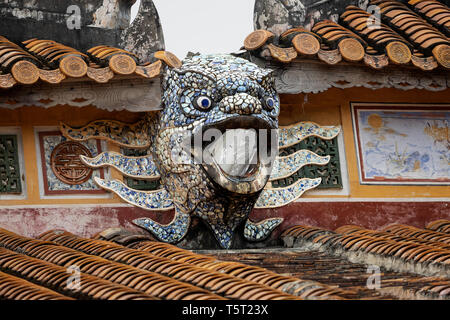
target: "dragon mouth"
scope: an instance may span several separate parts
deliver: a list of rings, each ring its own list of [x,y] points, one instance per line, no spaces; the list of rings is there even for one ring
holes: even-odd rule
[[[210,125],[202,126],[203,140],[202,148],[203,152],[203,158],[202,165],[210,177],[222,187],[232,192],[242,194],[248,194],[255,193],[262,190],[266,184],[270,175],[275,153],[273,149],[277,144],[277,140],[273,141],[273,135],[275,130],[265,121],[259,118],[250,116],[240,116],[227,119]]]
[[[228,177],[229,179],[240,180],[253,177],[258,171],[260,164],[258,153],[256,130],[251,129],[229,129],[218,139],[208,145],[204,151],[211,157],[207,157],[213,162],[213,164],[220,169],[221,173]]]

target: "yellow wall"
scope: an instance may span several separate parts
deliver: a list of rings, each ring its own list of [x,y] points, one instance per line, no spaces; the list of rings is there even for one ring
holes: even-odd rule
[[[34,127],[39,126],[58,126],[59,122],[62,121],[74,126],[81,126],[93,120],[106,119],[120,120],[126,122],[134,122],[142,116],[142,114],[123,111],[119,112],[109,112],[91,107],[78,108],[66,106],[60,106],[48,109],[33,107],[20,108],[15,110],[1,109],[0,123],[0,127],[9,126],[21,127],[22,133],[27,194],[27,199],[23,200],[1,200],[0,205],[25,205],[66,204],[87,204],[122,203],[123,201],[114,195],[113,198],[107,199],[40,199],[38,176],[37,157],[34,131]],[[114,169],[110,169],[112,177],[121,180],[122,176]],[[108,142],[108,149],[114,151],[118,151],[119,147]]]
[[[280,125],[287,125],[302,121],[313,121],[323,125],[342,125],[342,131],[347,162],[350,192],[350,196],[325,196],[304,194],[304,197],[317,198],[349,197],[356,198],[394,198],[421,197],[428,198],[448,197],[450,193],[450,186],[396,186],[360,185],[350,105],[351,102],[361,102],[374,103],[378,102],[391,103],[450,103],[450,91],[438,92],[432,92],[421,90],[402,91],[393,89],[384,89],[374,90],[362,88],[342,89],[333,88],[323,93],[313,94],[281,95],[282,109],[280,116]],[[103,119],[111,119],[133,123],[142,117],[142,113],[135,113],[123,111],[117,112],[109,112],[91,107],[78,108],[66,106],[61,106],[48,109],[33,107],[27,107],[14,110],[1,109],[0,126],[16,126],[22,128],[26,180],[27,184],[27,200],[1,200],[0,205],[32,205],[55,204],[86,204],[123,203],[116,195],[111,199],[40,199],[34,130],[34,126],[56,126],[62,121],[74,126],[80,126],[94,120]],[[111,174],[113,178],[122,179],[121,175],[111,167]],[[109,143],[109,150],[118,151],[118,147]]]
[[[363,88],[340,89],[332,88],[323,93],[315,94],[281,95],[282,110],[280,116],[280,125],[286,125],[301,121],[312,121],[322,125],[342,125],[342,132],[344,139],[350,189],[350,196],[322,196],[305,194],[304,197],[319,198],[345,197],[360,198],[402,198],[415,197],[434,198],[450,196],[450,186],[406,186],[360,185],[351,112],[351,102],[372,103],[424,103],[428,104],[439,103],[450,103],[450,90],[438,92],[433,92],[422,90],[413,90],[405,91],[394,89],[384,89],[374,90]]]

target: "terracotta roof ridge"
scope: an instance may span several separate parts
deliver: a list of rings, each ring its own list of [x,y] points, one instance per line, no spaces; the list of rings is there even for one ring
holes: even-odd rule
[[[244,48],[251,52],[264,58],[272,58],[283,63],[289,63],[298,58],[317,58],[328,64],[337,64],[343,60],[355,63],[362,61],[367,65],[377,70],[385,67],[390,64],[399,65],[411,65],[426,72],[435,69],[439,66],[444,69],[450,69],[450,40],[442,32],[447,31],[446,27],[440,31],[437,27],[442,25],[450,27],[450,11],[445,5],[439,6],[439,10],[425,10],[429,5],[422,5],[435,0],[410,0],[407,5],[400,1],[372,0],[369,4],[378,6],[379,14],[364,10],[354,5],[347,6],[340,16],[338,23],[328,19],[316,22],[309,31],[300,26],[285,31],[278,37],[265,30],[257,30],[247,36],[244,42]]]
[[[0,88],[7,89],[19,84],[28,85],[36,84],[39,80],[55,85],[70,79],[92,80],[98,83],[105,83],[115,78],[122,76],[145,78],[150,79],[159,76],[161,72],[162,62],[171,67],[179,67],[182,63],[176,56],[167,51],[156,51],[151,56],[151,61],[141,62],[136,55],[123,49],[109,46],[99,45],[90,49],[85,53],[52,40],[30,39],[18,44],[9,41],[6,37],[0,36]]]

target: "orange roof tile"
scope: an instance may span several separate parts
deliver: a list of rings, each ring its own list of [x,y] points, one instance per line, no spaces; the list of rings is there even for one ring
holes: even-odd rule
[[[429,224],[426,230],[403,225],[389,225],[383,231],[367,229],[359,226],[341,226],[335,232],[317,227],[295,226],[285,231],[282,236],[286,246],[295,246],[295,249],[272,248],[249,250],[205,251],[197,253],[168,244],[154,241],[143,235],[112,229],[99,233],[95,239],[82,238],[62,230],[47,231],[36,239],[24,237],[0,228],[0,298],[11,299],[73,299],[194,300],[250,299],[254,300],[331,299],[395,299],[407,296],[411,298],[450,299],[448,267],[450,256],[449,234],[432,230],[447,227],[450,221],[438,220]],[[383,292],[365,287],[368,275],[366,264],[379,258]],[[75,291],[71,286],[69,267],[79,271],[80,286]]]
[[[123,49],[102,45],[91,48],[84,53],[72,48],[51,40],[30,39],[18,44],[12,42],[0,35],[0,88],[7,89],[17,84],[32,85],[40,80],[52,84],[58,84],[67,79],[77,79],[92,80],[99,83],[105,83],[116,77],[125,76],[132,76],[146,78],[154,78],[160,74],[162,62],[172,67],[181,65],[180,60],[170,52],[160,51],[154,53],[152,63],[148,62],[144,63],[140,61],[136,55]]]
[[[375,69],[381,69],[390,64],[405,65],[410,64],[424,71],[433,70],[439,66],[445,69],[450,69],[450,41],[448,37],[450,22],[450,9],[438,1],[418,0],[410,0],[407,5],[397,1],[373,0],[369,3],[380,8],[380,18],[355,6],[348,6],[339,18],[339,23],[328,20],[319,21],[309,31],[301,27],[294,28],[286,31],[278,37],[265,30],[257,30],[247,36],[244,42],[244,46],[247,50],[264,57],[268,56],[283,63],[290,63],[298,57],[315,57],[328,64],[336,64],[344,60],[351,62],[362,62]]]
[[[438,290],[435,286],[433,292],[438,292],[440,298],[450,299],[450,268],[450,235],[443,232],[435,231],[450,225],[450,221],[444,220],[438,220],[429,224],[426,230],[410,226],[396,224],[387,226],[381,230],[373,230],[351,225],[343,226],[333,231],[315,227],[303,226],[298,225],[285,230],[282,236],[285,243],[297,248],[302,248],[312,246],[317,250],[333,254],[338,257],[344,257],[353,261],[364,263],[369,260],[392,271],[399,272],[408,272],[426,275],[438,276],[437,280],[443,284],[442,288]]]
[[[81,238],[66,232],[57,231],[44,233],[39,239],[23,237],[0,228],[0,280],[3,276],[10,284],[10,290],[4,293],[0,292],[0,297],[15,298],[19,293],[13,294],[14,289],[21,292],[25,281],[30,281],[36,284],[26,295],[19,295],[23,299],[40,294],[50,298],[103,299],[144,299],[148,300],[161,299],[213,300],[236,299],[274,299],[291,300],[300,299],[293,290],[302,280],[297,278],[276,274],[265,269],[232,262],[223,262],[166,244],[150,242],[143,243],[140,249],[129,248],[107,241]],[[323,289],[322,295],[326,298],[343,299],[347,291],[334,288],[318,283],[313,283],[314,287]],[[80,285],[79,290],[72,290],[69,285],[70,274],[67,269],[75,266],[79,269]]]

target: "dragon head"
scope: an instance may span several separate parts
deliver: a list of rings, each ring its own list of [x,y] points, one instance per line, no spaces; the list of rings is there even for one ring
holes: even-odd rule
[[[129,188],[120,181],[95,179],[99,185],[118,194],[125,201],[149,210],[168,210],[175,207],[175,214],[171,222],[163,225],[149,218],[134,219],[133,223],[150,231],[160,240],[172,243],[180,242],[188,232],[192,217],[200,218],[212,231],[222,248],[231,248],[237,226],[243,226],[242,233],[247,241],[262,241],[282,222],[283,218],[270,218],[255,223],[248,217],[254,207],[278,207],[294,201],[306,191],[320,185],[321,179],[304,178],[285,188],[275,188],[267,182],[291,176],[306,164],[324,165],[331,159],[317,155],[307,150],[301,150],[285,157],[278,156],[278,146],[287,147],[313,135],[329,139],[336,137],[340,128],[325,128],[311,122],[304,122],[278,130],[278,119],[280,104],[271,71],[263,69],[246,60],[229,55],[199,55],[186,58],[181,66],[176,68],[166,67],[162,81],[162,110],[154,115],[148,114],[135,125],[105,120],[95,121],[81,128],[72,128],[63,124],[61,129],[68,138],[78,141],[92,138],[109,139],[121,145],[151,148],[149,154],[141,157],[126,157],[113,152],[105,152],[94,158],[83,157],[82,161],[91,167],[112,166],[128,176],[151,180],[160,179],[161,189],[145,192]]]
[[[178,217],[187,216],[197,216],[208,224],[222,247],[230,247],[234,231],[249,215],[258,197],[269,180],[274,160],[278,153],[278,138],[277,134],[279,109],[279,98],[274,87],[274,80],[270,70],[265,70],[244,59],[228,55],[198,55],[186,58],[181,67],[172,69],[167,68],[162,83],[162,110],[159,116],[159,124],[154,146],[162,182],[173,200]]]
[[[231,192],[239,194],[250,194],[260,192],[267,183],[272,167],[273,158],[277,153],[277,142],[276,129],[278,128],[279,98],[275,88],[271,70],[263,69],[244,59],[228,55],[199,55],[185,59],[181,68],[168,70],[163,81],[163,102],[164,108],[161,115],[161,129],[169,127],[183,128],[185,131],[181,140],[189,156],[182,158],[190,163],[201,164],[208,175],[217,185]],[[172,147],[171,151],[179,149]]]

